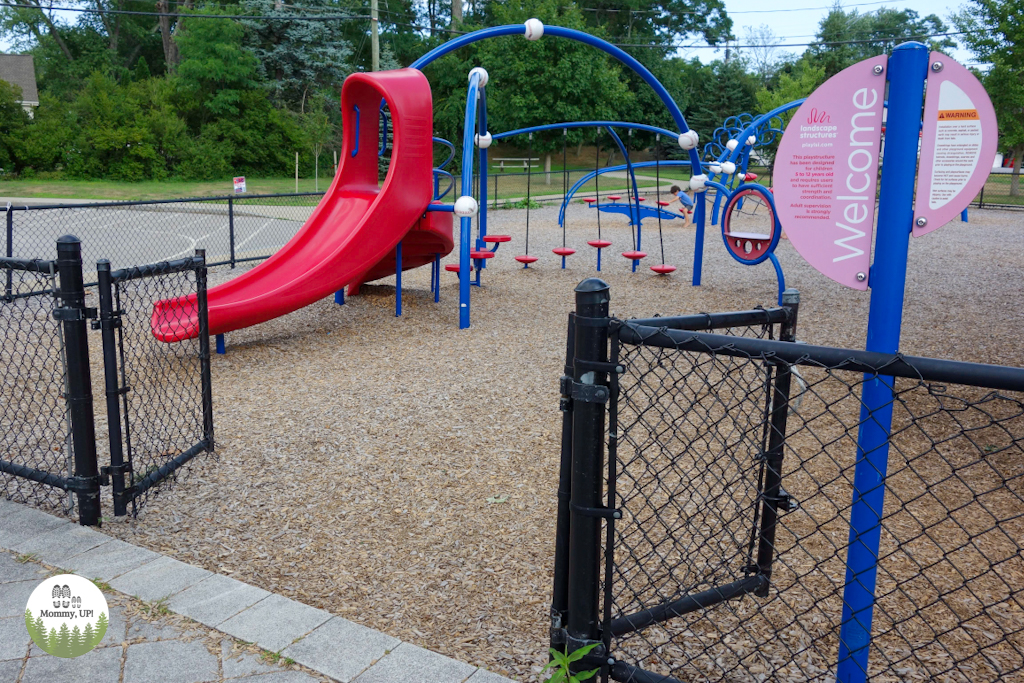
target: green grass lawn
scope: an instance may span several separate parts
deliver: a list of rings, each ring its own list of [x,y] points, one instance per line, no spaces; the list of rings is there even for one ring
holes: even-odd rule
[[[18,180],[0,181],[0,196],[7,198],[17,197],[34,198],[121,200],[154,200],[186,197],[217,196],[233,194],[233,183],[231,177],[221,181],[201,182],[177,181],[148,181],[135,183],[99,180]],[[291,193],[296,191],[294,178],[247,178],[247,190],[249,194]],[[314,192],[315,180],[299,178],[298,192]],[[321,176],[319,180],[319,191],[325,191],[331,182],[329,177]]]

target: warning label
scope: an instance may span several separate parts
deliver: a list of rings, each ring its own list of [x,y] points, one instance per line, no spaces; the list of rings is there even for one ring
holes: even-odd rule
[[[979,112],[975,109],[964,109],[960,110],[938,110],[938,121],[951,120],[979,120]]]

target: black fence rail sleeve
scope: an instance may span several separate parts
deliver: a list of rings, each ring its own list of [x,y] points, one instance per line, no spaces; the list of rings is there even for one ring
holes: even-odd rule
[[[123,516],[127,514],[127,498],[125,494],[125,475],[130,473],[130,467],[125,466],[120,405],[122,388],[119,382],[118,363],[118,348],[115,331],[120,324],[120,311],[115,311],[110,261],[104,259],[97,262],[97,270],[99,297],[99,317],[97,326],[101,331],[104,371],[105,395],[109,443],[110,466],[102,469],[102,474],[111,482],[114,511],[115,516]]]
[[[89,313],[85,306],[85,297],[81,245],[77,237],[66,235],[57,240],[58,267],[61,308],[55,310],[62,322],[67,366],[67,388],[66,399],[70,407],[72,440],[74,456],[74,477],[70,487],[77,493],[80,525],[100,526],[100,481],[97,462],[95,430],[86,319]]]
[[[170,204],[195,203],[224,203],[229,200],[238,199],[253,200],[286,198],[293,197],[322,196],[325,192],[307,192],[305,193],[284,193],[257,195],[244,195],[240,198],[233,195],[222,195],[207,197],[190,197],[169,199],[147,200],[137,200],[64,204],[51,204],[27,206],[15,206],[9,207],[8,211],[31,211],[55,209],[127,208],[137,206],[150,206]]]
[[[607,398],[607,372],[596,368],[607,364],[608,336],[609,286],[599,278],[589,278],[576,287],[576,305],[573,378],[571,392],[573,399],[573,450],[571,480],[569,573],[567,641],[566,648],[569,653],[600,640],[599,594],[601,547],[600,535],[602,518],[590,513],[602,508],[602,478],[604,466],[605,415],[606,407],[600,396]]]
[[[205,250],[196,249],[196,258],[202,262],[196,269],[196,282],[198,313],[200,362],[203,420],[203,433],[206,450],[212,452],[215,447],[212,393],[211,358],[210,354],[207,288],[208,275],[205,263]]]
[[[760,597],[768,596],[775,546],[775,539],[780,507],[786,507],[782,494],[783,458],[786,439],[793,369],[789,364],[776,364],[774,370],[775,374],[772,392],[768,442],[761,474],[761,509],[760,530],[757,540],[756,566],[749,568],[765,579],[756,589],[755,594]],[[795,343],[799,303],[799,292],[794,289],[786,289],[783,294],[783,303],[790,313],[788,320],[782,323],[780,331],[780,342]]]
[[[16,477],[40,483],[64,490],[70,490],[71,486],[68,478],[48,472],[4,460],[0,460],[0,472],[12,475]]]
[[[655,328],[614,320],[611,324],[618,329],[620,340],[625,343],[746,358],[758,358],[770,362],[776,360],[785,363],[853,372],[923,380],[929,382],[947,383],[1009,391],[1024,391],[1024,368],[1020,368],[892,354],[790,343],[779,341],[741,338],[710,333]]]
[[[230,266],[233,270],[236,266],[236,247],[235,232],[234,209],[234,197],[228,199],[229,236]]]
[[[158,275],[164,275],[178,272],[193,271],[205,266],[205,259],[193,256],[181,259],[161,262],[118,270],[111,273],[111,281],[116,283]]]
[[[711,313],[629,320],[629,324],[653,327],[694,331],[785,323],[790,315],[790,310],[784,306],[779,308],[761,309],[720,313]]]
[[[5,255],[8,259],[13,257],[13,212],[9,206],[6,212],[6,228]],[[11,298],[13,283],[13,275],[9,270],[6,274],[5,291],[5,296]]]
[[[555,543],[554,578],[551,612],[550,647],[562,651],[566,642],[566,619],[568,611],[570,514],[569,506],[571,494],[572,459],[573,408],[571,394],[571,384],[573,380],[573,363],[575,344],[575,333],[574,314],[570,312],[568,321],[565,364],[560,382],[560,408],[562,412],[562,428],[560,462],[557,496],[557,509]]]

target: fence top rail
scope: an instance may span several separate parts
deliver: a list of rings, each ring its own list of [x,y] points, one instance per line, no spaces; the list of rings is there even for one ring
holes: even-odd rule
[[[15,270],[36,272],[50,274],[56,272],[56,261],[33,259],[20,259],[4,257],[0,259],[0,269],[9,270]]]
[[[791,309],[782,307],[767,309],[761,308],[749,310],[719,313],[703,313],[692,315],[648,318],[644,319],[634,319],[627,321],[630,325],[681,330],[700,331],[704,330],[783,323],[789,320],[791,313]]]
[[[295,197],[322,196],[326,192],[306,192],[302,193],[288,193],[255,195],[251,194],[177,198],[157,200],[134,200],[64,204],[57,204],[8,206],[5,211],[29,211],[63,209],[84,209],[121,207],[204,202],[208,203],[217,202],[282,198]]]
[[[617,332],[621,343],[703,353],[709,353],[836,370],[971,386],[992,389],[1024,392],[1024,368],[1003,366],[939,359],[801,344],[655,327],[612,319],[611,329]]]
[[[160,262],[152,264],[136,266],[111,272],[111,281],[119,282],[198,269],[206,266],[205,259],[198,256],[194,256],[176,260]]]

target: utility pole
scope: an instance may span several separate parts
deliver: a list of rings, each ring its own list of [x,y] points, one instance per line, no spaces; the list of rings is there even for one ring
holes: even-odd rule
[[[375,72],[379,70],[379,53],[378,14],[378,0],[371,0],[370,4],[371,14],[371,51],[372,55],[371,70]]]

